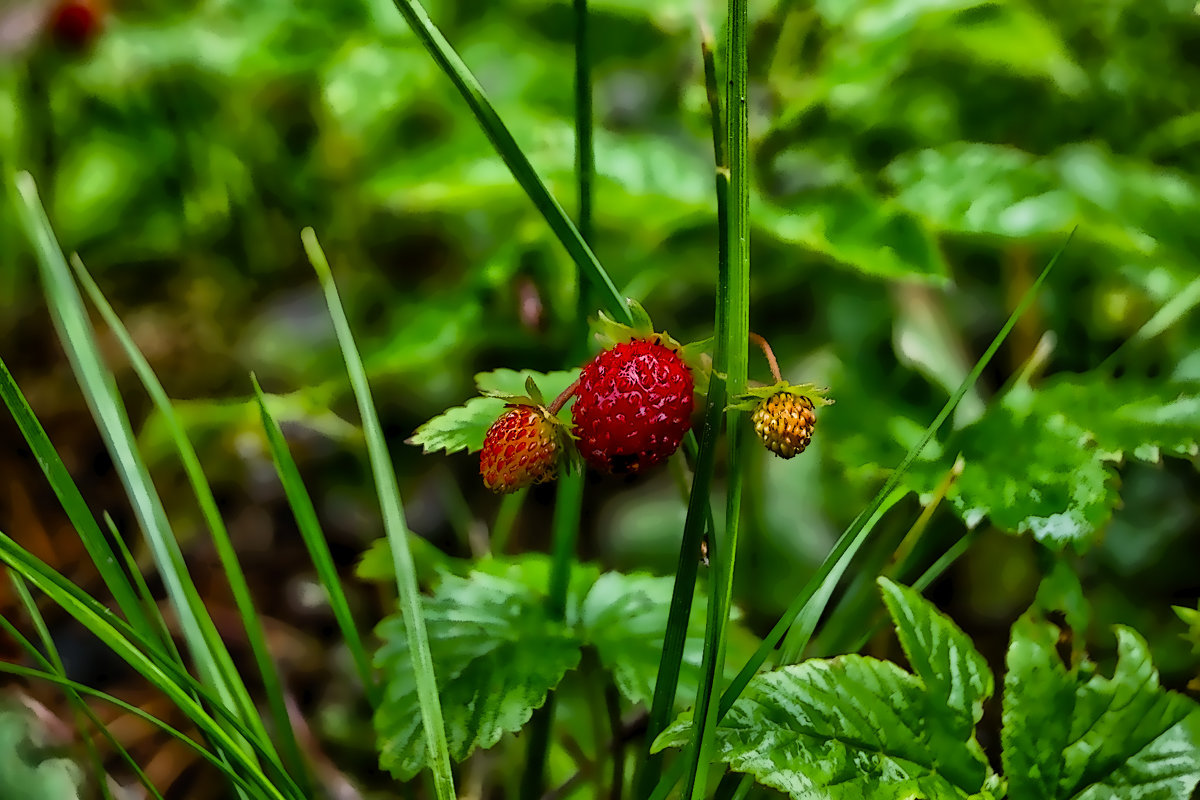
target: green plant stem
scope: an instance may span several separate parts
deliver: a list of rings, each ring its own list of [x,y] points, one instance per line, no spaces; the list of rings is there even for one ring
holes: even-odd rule
[[[749,336],[749,297],[750,287],[748,137],[748,0],[730,0],[728,16],[728,79],[725,109],[729,165],[729,274],[723,333],[728,392],[733,398],[743,393],[747,385]],[[710,601],[700,684],[697,695],[684,796],[696,800],[705,797],[707,773],[714,745],[718,711],[713,694],[719,691],[724,665],[726,638],[725,633],[731,606],[740,523],[744,468],[742,456],[744,411],[730,409],[725,413],[730,465],[727,492],[725,536],[713,561],[718,582]]]
[[[305,228],[301,235],[305,250],[321,283],[359,409],[386,533],[391,549],[409,648],[413,661],[414,676],[436,794],[439,800],[454,800],[455,794],[447,738],[415,568],[408,540],[409,535],[395,473],[369,387],[365,371],[326,257],[312,228]]]
[[[501,555],[506,551],[517,518],[528,494],[528,489],[522,489],[502,497],[490,538],[490,551],[493,557]]]
[[[710,498],[717,443],[719,439],[727,396],[724,374],[726,367],[725,320],[729,280],[728,169],[724,129],[711,35],[706,29],[700,42],[713,135],[718,244],[715,301],[715,326],[714,363],[704,410],[699,445],[695,454],[692,486],[687,510],[662,650],[640,763],[635,775],[635,797],[647,797],[659,782],[662,774],[663,753],[650,753],[652,743],[671,721],[694,596],[705,526],[712,530]],[[690,439],[684,443],[687,450],[692,443]]]
[[[434,60],[455,85],[499,155],[581,271],[599,293],[602,304],[616,320],[632,324],[629,310],[621,295],[581,234],[546,188],[529,161],[498,115],[475,77],[430,19],[422,5],[416,0],[393,0],[396,7]]]

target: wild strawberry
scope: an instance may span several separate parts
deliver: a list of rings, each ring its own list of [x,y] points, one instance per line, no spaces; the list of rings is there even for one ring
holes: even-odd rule
[[[789,459],[804,451],[811,441],[816,421],[813,404],[809,398],[784,392],[779,392],[760,402],[752,414],[752,422],[757,435],[766,447],[783,458]]]
[[[50,14],[50,30],[56,42],[70,49],[80,50],[91,44],[101,27],[104,10],[101,0],[61,0]]]
[[[768,449],[785,459],[789,459],[803,452],[811,442],[816,423],[815,406],[831,403],[822,390],[818,390],[811,384],[795,386],[780,381],[775,385],[750,389],[746,394],[740,396],[730,408],[752,411],[751,419],[757,436]]]
[[[486,433],[480,457],[480,472],[486,487],[498,493],[510,493],[528,486],[552,480],[557,476],[558,460],[562,450],[558,428],[547,409],[540,405],[510,404],[507,411],[494,422]]]
[[[654,335],[618,343],[596,356],[581,372],[573,411],[574,433],[579,451],[589,465],[603,473],[635,473],[662,462],[675,452],[690,427],[694,403],[694,380],[690,369],[676,350],[662,343],[666,338]]]

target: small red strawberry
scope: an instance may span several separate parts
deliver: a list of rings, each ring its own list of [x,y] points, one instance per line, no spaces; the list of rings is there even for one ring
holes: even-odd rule
[[[55,41],[69,49],[80,50],[90,45],[100,31],[105,10],[101,0],[61,0],[50,14],[50,31]]]
[[[492,425],[486,434],[480,457],[480,472],[487,488],[498,493],[510,493],[531,485],[553,480],[557,475],[559,457],[561,450],[555,424],[544,407],[531,405],[513,404]]]
[[[690,427],[694,403],[694,379],[689,367],[665,337],[652,336],[619,343],[598,355],[584,367],[580,376],[573,413],[575,435],[580,453],[593,468],[603,473],[635,473],[662,462],[675,452]]]

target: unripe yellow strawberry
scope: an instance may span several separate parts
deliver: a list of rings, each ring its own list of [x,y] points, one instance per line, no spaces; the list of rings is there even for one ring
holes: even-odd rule
[[[753,411],[752,420],[756,433],[766,447],[787,460],[804,451],[810,443],[815,428],[816,420],[813,402],[809,397],[783,391],[762,400]]]

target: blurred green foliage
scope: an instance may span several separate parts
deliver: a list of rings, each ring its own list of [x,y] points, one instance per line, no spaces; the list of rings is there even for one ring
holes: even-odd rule
[[[1195,471],[1158,456],[1195,460],[1200,417],[1200,325],[1185,301],[1166,322],[1107,359],[1170,301],[1197,296],[1200,204],[1200,21],[1190,0],[764,0],[752,4],[753,328],[772,340],[788,378],[829,384],[838,404],[822,410],[812,451],[791,463],[760,456],[753,466],[740,593],[753,621],[776,613],[953,391],[1047,257],[1077,225],[1079,233],[1043,295],[910,483],[928,493],[962,451],[965,471],[928,535],[935,553],[966,524],[985,524],[1085,553],[1084,579],[1109,589],[1098,617],[1133,623],[1165,648],[1163,670],[1181,669],[1184,645],[1160,609],[1200,590],[1170,556],[1193,547],[1198,515]],[[196,430],[226,431],[230,416],[203,398],[248,398],[250,368],[275,392],[294,392],[295,421],[325,436],[342,434],[323,412],[350,410],[340,359],[299,244],[300,226],[315,226],[332,257],[396,443],[424,421],[472,396],[475,373],[498,369],[568,370],[576,319],[574,269],[444,78],[385,0],[315,3],[205,1],[187,9],[145,0],[118,5],[89,53],[68,53],[39,38],[0,67],[0,157],[37,177],[65,248],[78,250],[120,309],[142,323],[142,340]],[[597,114],[596,251],[618,285],[684,341],[711,333],[716,239],[709,132],[692,1],[592,0]],[[573,198],[570,3],[444,0],[426,3],[558,198]],[[634,490],[601,482],[590,493],[586,549],[619,566],[670,569],[683,511],[667,473]],[[30,266],[8,206],[0,206],[0,335],[46,328]],[[398,448],[401,477],[421,497],[448,463],[474,514],[489,519],[495,506],[478,487],[473,459]],[[1030,597],[1007,595],[968,585],[961,594],[978,615],[1020,613]],[[987,552],[993,572],[1018,572],[1043,554],[1008,538]],[[917,511],[911,503],[884,524],[902,533]],[[210,447],[213,462],[238,458],[227,438]],[[431,537],[449,514],[415,514]],[[698,4],[716,26],[721,3]]]

